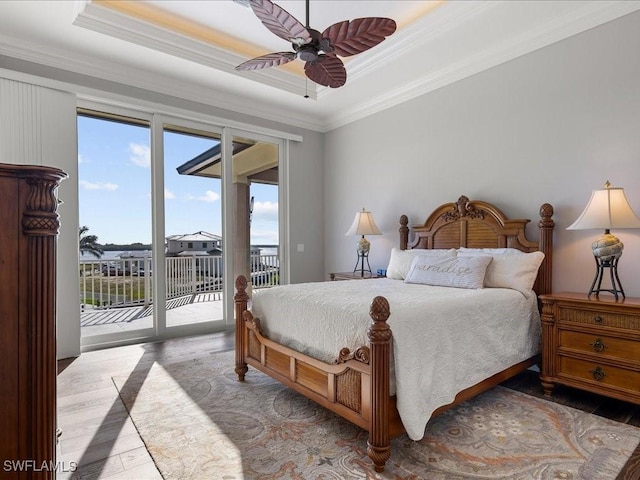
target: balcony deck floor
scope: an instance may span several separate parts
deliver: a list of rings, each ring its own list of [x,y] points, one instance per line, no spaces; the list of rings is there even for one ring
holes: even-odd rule
[[[81,314],[81,329],[83,336],[96,335],[148,328],[152,328],[152,306],[135,306],[129,307],[94,309],[86,309]],[[167,301],[167,326],[173,326],[219,320],[223,320],[222,296],[220,292],[191,294],[173,299]]]

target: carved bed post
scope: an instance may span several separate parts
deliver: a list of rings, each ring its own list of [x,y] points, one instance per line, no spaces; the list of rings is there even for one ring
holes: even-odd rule
[[[543,252],[545,256],[541,267],[542,275],[539,274],[537,295],[552,293],[552,266],[553,244],[553,231],[556,223],[551,218],[554,212],[553,207],[550,203],[545,203],[540,208],[540,215],[541,219],[538,224],[539,232],[539,250]]]
[[[553,345],[557,345],[556,330],[553,328],[555,320],[554,312],[555,308],[554,306],[555,300],[548,298],[541,299],[542,307],[541,319],[542,325],[542,344]],[[554,383],[550,379],[556,375],[556,355],[552,355],[551,349],[543,349],[540,368],[541,371],[539,376],[545,396],[550,396],[554,387]]]
[[[367,453],[374,463],[376,472],[383,472],[386,461],[390,458],[390,404],[389,399],[391,339],[392,335],[391,329],[386,322],[390,315],[389,303],[384,297],[378,296],[373,299],[370,309],[370,316],[374,320],[368,332],[370,347],[371,387],[371,412],[375,413],[371,415]]]
[[[400,240],[400,250],[406,250],[408,246],[408,235],[409,231],[408,224],[408,218],[406,215],[402,215],[399,220],[401,227],[399,228]]]
[[[249,297],[246,292],[247,284],[247,280],[245,276],[239,275],[235,282],[236,293],[234,294],[236,327],[235,334],[235,372],[238,376],[239,381],[244,381],[245,375],[248,370],[247,364],[245,363],[244,356],[245,349],[244,342],[245,335],[243,321],[243,314],[247,309]]]

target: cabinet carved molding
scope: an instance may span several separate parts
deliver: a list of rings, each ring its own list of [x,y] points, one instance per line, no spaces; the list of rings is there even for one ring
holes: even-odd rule
[[[56,382],[57,370],[56,347],[56,244],[59,227],[57,189],[59,182],[68,175],[56,168],[26,165],[0,164],[0,403],[4,412],[0,417],[0,456],[3,478],[28,479],[54,479],[56,471]]]

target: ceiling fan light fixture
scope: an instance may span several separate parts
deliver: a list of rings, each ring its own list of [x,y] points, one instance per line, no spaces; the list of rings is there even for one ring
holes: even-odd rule
[[[298,50],[298,58],[306,62],[313,62],[318,60],[318,52],[315,48],[311,47],[303,47]]]
[[[322,32],[306,27],[282,8],[268,0],[249,0],[251,8],[267,29],[284,40],[290,41],[295,52],[286,52],[272,53],[251,59],[235,67],[236,70],[243,71],[269,68],[287,63],[297,57],[306,62],[304,70],[307,77],[318,84],[332,88],[337,88],[345,84],[347,76],[344,64],[336,55],[349,56],[366,51],[380,43],[388,36],[396,31],[396,22],[390,18],[373,17],[359,18],[352,21],[342,21],[330,26]],[[307,25],[309,0],[307,0]]]

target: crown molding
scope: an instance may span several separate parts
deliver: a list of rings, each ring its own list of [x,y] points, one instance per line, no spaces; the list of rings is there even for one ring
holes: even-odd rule
[[[150,75],[148,71],[131,67],[123,69],[121,64],[100,59],[24,40],[20,40],[0,34],[0,54],[9,57],[94,78],[169,96],[272,121],[283,124],[321,132],[323,128],[323,123],[306,114],[283,110],[274,105],[225,93],[202,85],[180,81],[164,76]]]
[[[556,18],[544,25],[525,31],[508,43],[501,44],[491,49],[486,49],[430,72],[419,79],[407,83],[380,95],[368,102],[362,103],[350,109],[343,109],[337,114],[328,119],[324,126],[324,132],[332,130],[392,107],[513,59],[638,10],[640,10],[640,1],[610,1],[608,2],[587,2],[580,11],[573,10],[570,16]],[[498,2],[486,2],[485,8],[475,10],[466,18],[471,18],[493,6]],[[441,25],[439,34],[452,25],[446,22]],[[369,66],[365,65],[361,69],[365,72]],[[320,91],[318,96],[322,98],[324,92]],[[408,37],[413,36],[415,32],[409,32]]]
[[[83,28],[178,57],[190,61],[214,68],[218,70],[301,96],[307,95],[312,99],[317,99],[315,85],[307,86],[304,78],[282,69],[266,69],[239,73],[234,68],[247,58],[219,47],[211,43],[204,42],[125,14],[100,4],[87,1],[82,1],[75,4],[76,16],[72,24]]]

